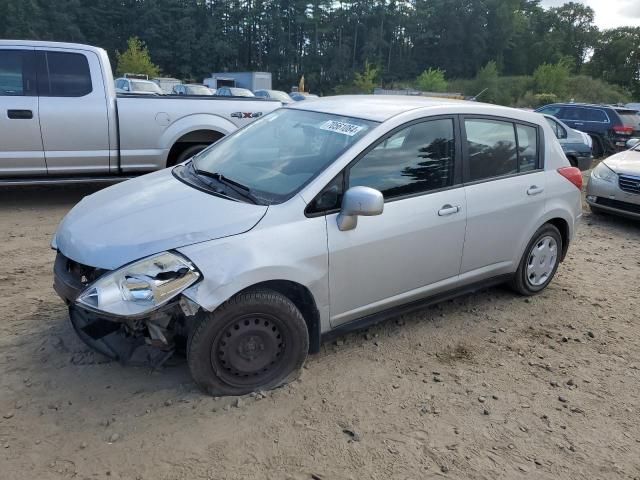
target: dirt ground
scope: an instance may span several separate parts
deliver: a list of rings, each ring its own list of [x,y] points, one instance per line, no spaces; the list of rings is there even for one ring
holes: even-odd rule
[[[62,216],[80,199],[98,187],[3,189],[0,196],[0,479],[18,479],[366,479],[640,479],[640,223],[585,212],[581,229],[553,284],[540,296],[527,300],[499,287],[409,315],[322,346],[322,353],[310,357],[299,382],[259,397],[213,399],[202,395],[192,383],[184,362],[157,372],[110,363],[87,349],[71,330],[64,305],[51,289],[53,253],[49,248],[50,238]]]

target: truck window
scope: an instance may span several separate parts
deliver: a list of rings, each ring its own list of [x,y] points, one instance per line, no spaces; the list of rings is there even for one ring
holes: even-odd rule
[[[0,96],[36,96],[33,65],[33,52],[25,50],[0,50]]]
[[[62,52],[38,52],[38,83],[40,96],[61,97],[82,97],[93,91],[89,66],[87,59],[83,54]]]

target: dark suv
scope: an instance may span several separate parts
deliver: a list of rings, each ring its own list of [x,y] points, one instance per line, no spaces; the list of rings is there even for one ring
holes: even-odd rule
[[[640,136],[640,119],[636,111],[628,108],[611,106],[569,103],[558,103],[544,106],[536,110],[537,112],[553,116],[561,120],[572,128],[589,134],[593,139],[593,152],[595,157],[612,154],[626,149],[626,142],[634,136]]]

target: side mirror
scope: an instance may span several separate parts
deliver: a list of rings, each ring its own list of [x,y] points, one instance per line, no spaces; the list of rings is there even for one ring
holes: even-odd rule
[[[355,229],[357,225],[357,216],[375,216],[383,213],[384,205],[384,197],[380,191],[368,187],[360,186],[350,188],[346,191],[343,197],[341,211],[337,218],[337,224],[340,231],[345,231]]]
[[[634,147],[640,143],[640,138],[633,138],[629,140],[628,140],[626,144],[627,148],[630,149],[634,148]]]

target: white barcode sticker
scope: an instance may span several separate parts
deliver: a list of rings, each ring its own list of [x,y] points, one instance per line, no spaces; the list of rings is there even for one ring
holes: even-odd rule
[[[350,136],[354,136],[364,128],[364,127],[356,125],[333,120],[329,120],[321,125],[320,129],[334,132]]]

